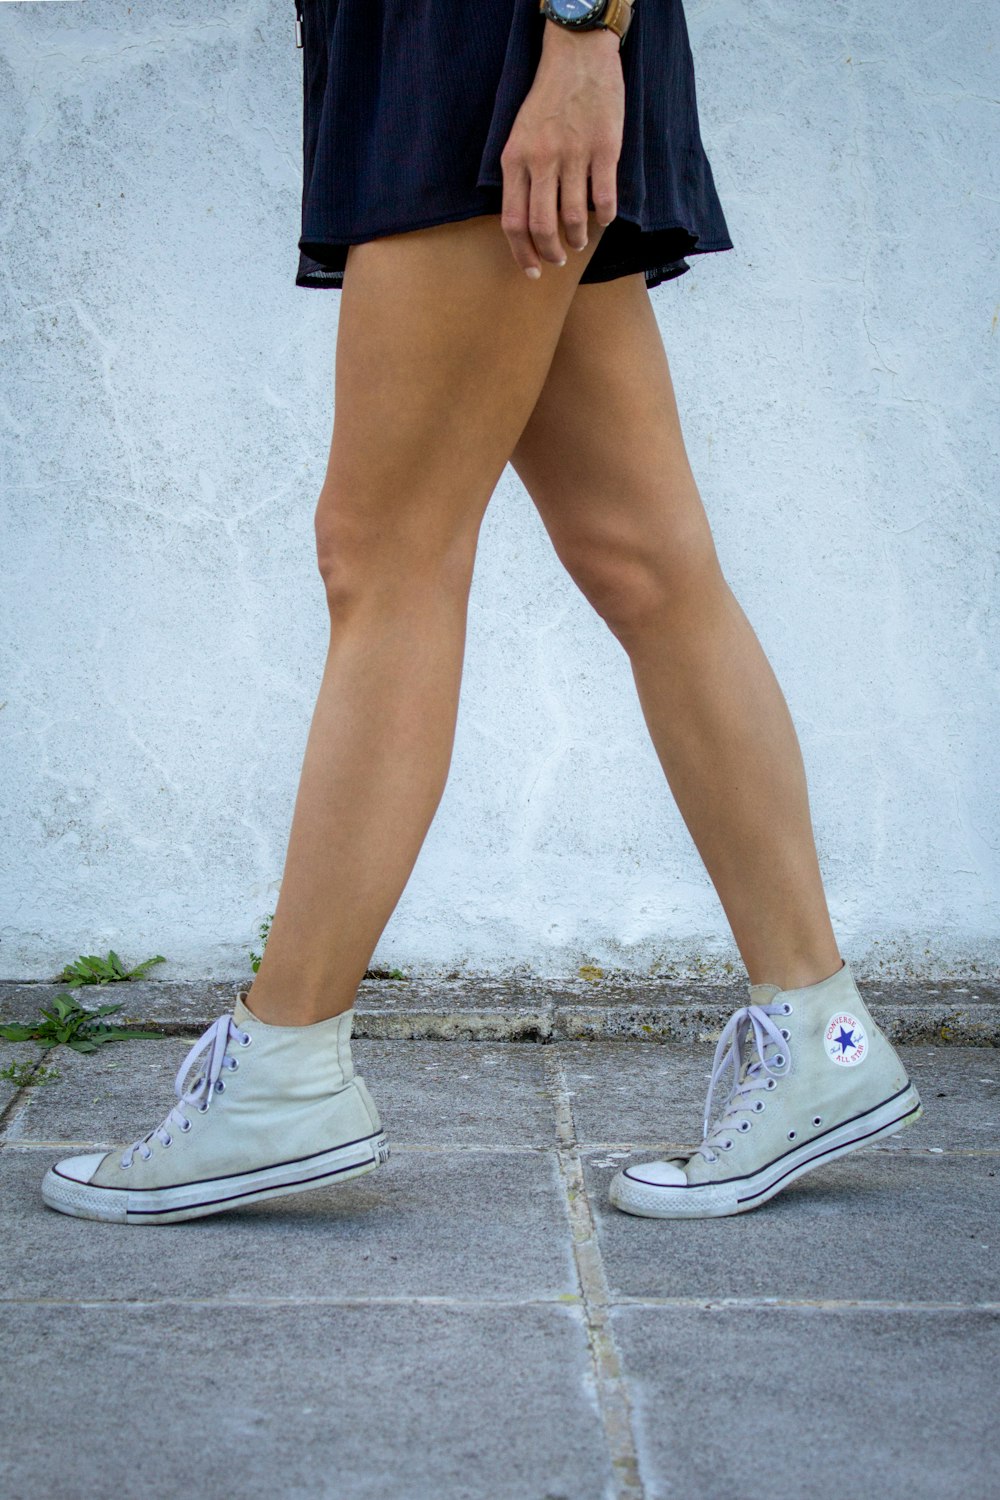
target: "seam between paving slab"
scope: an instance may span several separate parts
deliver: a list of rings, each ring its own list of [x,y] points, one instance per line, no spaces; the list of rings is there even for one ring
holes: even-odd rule
[[[429,1306],[466,1310],[519,1309],[529,1307],[562,1307],[578,1305],[581,1299],[560,1294],[532,1297],[461,1297],[426,1294],[372,1295],[360,1294],[352,1296],[320,1295],[288,1296],[233,1296],[203,1297],[165,1296],[153,1298],[123,1297],[116,1299],[85,1297],[72,1298],[0,1296],[0,1306],[93,1308],[101,1310],[156,1307],[275,1308],[306,1306],[341,1308]],[[608,1298],[609,1309],[656,1308],[680,1311],[817,1311],[837,1314],[880,1311],[923,1314],[938,1313],[977,1313],[995,1317],[1000,1311],[1000,1301],[895,1301],[888,1299],[835,1300],[831,1299],[744,1297],[655,1297],[622,1296]]]
[[[557,1156],[585,1320],[605,1440],[611,1460],[616,1500],[642,1500],[646,1493],[640,1475],[629,1393],[609,1316],[610,1302],[606,1277],[577,1142],[571,1101],[558,1052],[545,1055],[546,1075],[555,1110],[558,1145]]]

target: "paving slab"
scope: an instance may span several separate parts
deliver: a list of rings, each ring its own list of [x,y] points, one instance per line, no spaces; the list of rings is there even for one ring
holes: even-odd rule
[[[328,1500],[607,1500],[611,1472],[590,1387],[586,1336],[578,1309],[551,1306],[495,1309],[434,1306],[293,1306],[235,1309],[213,1306],[17,1307],[2,1314],[4,1349],[16,1350],[17,1377],[4,1401],[5,1442],[0,1450],[0,1489],[10,1497],[97,1500],[114,1495],[170,1500],[179,1495],[238,1496],[245,1500],[316,1496]]]
[[[594,1154],[584,1161],[585,1179],[594,1210],[608,1285],[612,1297],[705,1298],[747,1297],[915,1301],[1000,1301],[1000,1155],[893,1155],[866,1148],[804,1176],[757,1210],[726,1218],[686,1221],[646,1219],[619,1211],[608,1203],[607,1186],[616,1165]]]
[[[558,1049],[567,1088],[571,1095],[577,1138],[582,1142],[688,1144],[701,1138],[703,1108],[711,1072],[714,1046],[673,1043],[642,1047],[625,1042],[560,1043]],[[891,1142],[892,1149],[924,1151],[938,1147],[1000,1149],[1000,1050],[992,1048],[947,1046],[932,1048],[902,1045],[898,1051],[920,1092],[926,1114]]]
[[[1000,1472],[994,1381],[983,1377],[1000,1363],[1000,1317],[996,1313],[791,1310],[786,1308],[686,1310],[618,1308],[611,1317],[629,1381],[640,1468],[646,1500],[689,1497],[701,1500],[773,1500],[777,1497],[814,1500],[860,1500],[875,1494],[890,1500],[994,1500]]]
[[[175,1225],[141,1226],[108,1224],[59,1214],[42,1203],[39,1183],[55,1156],[50,1150],[6,1148],[0,1153],[0,1178],[5,1224],[4,1254],[0,1263],[0,1296],[112,1300],[172,1297],[238,1297],[250,1290],[261,1298],[325,1296],[430,1296],[530,1300],[574,1296],[578,1290],[555,1153],[396,1152],[385,1165],[361,1178]]]
[[[546,1087],[545,1048],[535,1045],[430,1041],[384,1042],[361,1039],[352,1044],[355,1063],[375,1097],[392,1142],[437,1145],[449,1143],[505,1146],[554,1144],[555,1132],[552,1105]],[[57,1048],[54,1064],[62,1075],[59,1083],[26,1095],[6,1124],[6,1140],[91,1141],[107,1145],[130,1141],[149,1132],[175,1103],[174,1077],[185,1056],[187,1038],[163,1037],[149,1041],[132,1040],[108,1045],[98,1056]]]

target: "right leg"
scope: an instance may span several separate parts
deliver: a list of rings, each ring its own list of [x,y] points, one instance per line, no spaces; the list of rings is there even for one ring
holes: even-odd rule
[[[588,246],[561,267],[546,265],[538,282],[527,279],[513,260],[498,216],[485,216],[368,242],[350,249],[341,305],[335,371],[335,424],[328,466],[316,512],[318,557],[331,613],[329,652],[305,753],[280,891],[264,955],[247,1002],[255,1016],[278,1025],[308,1024],[349,1009],[382,931],[405,886],[444,789],[452,752],[465,636],[466,609],[478,535],[487,504],[543,386],[576,285],[599,241],[601,228],[591,214]]]
[[[466,605],[481,517],[543,385],[575,288],[600,236],[594,221],[588,249],[530,281],[514,262],[498,216],[486,216],[353,246],[343,289],[337,349],[335,434],[316,515],[319,562],[330,606],[331,644],[308,740],[280,896],[254,986],[194,1044],[175,1082],[178,1102],[157,1128],[123,1151],[87,1154],[55,1163],[42,1183],[45,1202],[61,1212],[124,1223],[169,1223],[353,1177],[374,1170],[388,1155],[378,1111],[353,1065],[350,1048],[354,992],[409,875],[444,787],[453,739],[464,642]]]

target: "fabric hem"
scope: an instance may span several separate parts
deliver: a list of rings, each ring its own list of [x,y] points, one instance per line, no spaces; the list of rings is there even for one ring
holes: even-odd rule
[[[632,213],[620,212],[615,216],[633,225],[643,234],[661,233],[673,230],[682,230],[699,241],[686,249],[677,260],[657,267],[635,267],[633,271],[618,269],[615,264],[601,268],[608,273],[583,284],[596,284],[630,274],[644,274],[648,288],[677,277],[690,269],[684,262],[685,256],[727,250],[735,248],[730,238],[702,241],[688,224],[678,221],[648,224]],[[331,248],[340,248],[440,224],[461,222],[495,212],[478,204],[451,214],[438,214],[419,221],[408,219],[395,227],[339,236],[336,240],[309,240],[301,236],[297,246],[300,253],[311,259],[318,259],[313,252]],[[323,268],[320,262],[320,269],[297,273],[294,285],[309,289],[341,289],[346,268]],[[503,187],[501,184],[487,182],[480,185],[487,188]]]

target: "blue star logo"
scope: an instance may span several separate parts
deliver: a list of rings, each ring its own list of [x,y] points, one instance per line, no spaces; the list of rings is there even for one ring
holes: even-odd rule
[[[842,1025],[839,1034],[835,1040],[835,1045],[839,1045],[841,1049],[842,1055],[854,1045],[854,1035],[853,1030],[848,1033]]]

